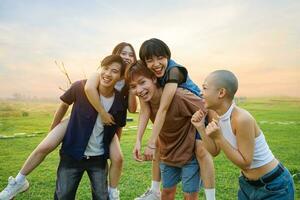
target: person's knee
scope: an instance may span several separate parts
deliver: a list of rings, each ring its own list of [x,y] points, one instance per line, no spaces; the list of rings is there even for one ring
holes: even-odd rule
[[[173,188],[165,188],[162,190],[162,194],[161,198],[164,199],[165,199],[169,200],[174,199],[176,191],[176,187],[171,187]]]
[[[115,154],[112,156],[111,156],[110,160],[111,158],[112,165],[116,166],[121,167],[123,166],[124,158],[122,153],[120,153],[122,152]]]
[[[193,192],[195,193],[184,193],[184,199],[187,200],[198,200],[198,192]]]
[[[208,151],[207,150],[204,146],[203,142],[202,141],[200,142],[201,141],[197,142],[196,149],[196,155],[198,159],[203,159],[208,156],[210,156]]]

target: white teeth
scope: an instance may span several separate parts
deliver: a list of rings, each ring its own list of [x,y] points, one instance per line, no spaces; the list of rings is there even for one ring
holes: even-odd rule
[[[162,67],[154,69],[155,72],[158,73],[162,71]]]
[[[112,80],[111,79],[104,77],[103,76],[103,80],[107,82]]]
[[[143,93],[138,95],[143,98],[145,96],[149,93],[147,92]]]

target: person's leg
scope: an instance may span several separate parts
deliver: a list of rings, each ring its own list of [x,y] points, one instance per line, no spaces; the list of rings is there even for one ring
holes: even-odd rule
[[[118,192],[117,187],[120,180],[121,175],[122,171],[123,161],[123,156],[120,145],[117,135],[115,135],[110,145],[110,156],[111,164],[109,168],[109,192],[112,193],[113,196],[118,196],[117,194]]]
[[[161,176],[159,164],[160,160],[159,162],[159,149],[157,148],[155,152],[155,158],[152,162],[152,180],[151,189],[152,191],[158,193],[159,195],[160,191],[160,186]]]
[[[181,171],[182,183],[182,189],[184,193],[184,199],[193,200],[198,200],[198,194],[200,181],[199,170],[199,166],[195,157],[192,160],[183,166]]]
[[[61,142],[65,134],[68,125],[69,119],[69,118],[64,120],[48,133],[48,134],[43,140],[30,155],[25,162],[23,166],[20,171],[21,174],[25,176],[29,174],[44,160],[46,156],[56,148]]]
[[[176,186],[169,188],[165,188],[162,190],[161,199],[166,200],[171,200],[175,199],[176,191]]]
[[[17,194],[25,191],[28,190],[29,186],[29,182],[26,180],[26,176],[30,174],[44,159],[47,155],[55,149],[61,142],[65,134],[69,119],[66,119],[59,124],[51,131],[49,133],[43,140],[30,155],[27,159],[23,165],[23,166],[15,178],[11,176],[9,179],[7,187],[0,193],[0,198],[6,199],[6,197],[12,198],[16,196]]]
[[[56,187],[54,195],[54,199],[57,200],[70,200],[75,199],[77,189],[83,175],[84,171],[81,161],[78,161],[69,156],[65,155],[61,155],[61,159],[57,170],[57,174]]]
[[[87,165],[86,169],[91,183],[92,194],[93,200],[107,200],[108,198],[108,192],[107,188],[108,184],[107,179],[108,172],[108,168],[106,160],[102,159],[103,160],[95,160],[87,161],[86,165]]]
[[[206,199],[209,200],[214,200],[215,198],[215,174],[214,165],[212,157],[206,149],[203,144],[202,140],[196,139],[196,155],[198,162],[200,166],[200,171],[201,179],[202,179],[205,191]]]
[[[255,194],[255,187],[253,190],[253,186],[252,186],[246,182],[245,178],[241,175],[239,178],[239,183],[238,196],[238,200],[246,200],[250,199],[252,193],[252,198],[254,197],[253,194]]]
[[[116,134],[119,140],[120,141],[122,133],[122,127],[120,128],[118,128]]]
[[[196,193],[184,193],[184,200],[198,200],[198,192]]]
[[[162,192],[161,199],[165,200],[165,199],[169,200],[175,199],[176,192],[176,188],[177,184],[181,181],[181,178],[182,168],[170,166],[166,164],[162,163],[160,163],[160,167],[162,183],[163,188]]]
[[[290,173],[287,168],[286,168],[281,164],[278,165],[278,166],[273,169],[273,170],[262,177],[260,178],[263,182],[273,176],[277,173],[280,172],[281,174],[269,182],[265,182],[265,185],[256,190],[256,191],[255,195],[256,199],[277,200],[277,199],[294,200],[295,196],[295,191],[293,179]]]
[[[160,182],[161,180],[159,162],[159,149],[156,149],[155,154],[155,158],[152,162],[152,175],[151,188],[149,189],[147,189],[147,191],[139,197],[134,199],[137,200],[151,200],[160,199],[161,194],[160,189]]]

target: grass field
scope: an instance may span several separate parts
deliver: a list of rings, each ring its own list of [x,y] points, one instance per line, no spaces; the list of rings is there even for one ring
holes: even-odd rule
[[[8,177],[16,175],[26,158],[43,138],[47,132],[57,105],[56,103],[49,103],[29,102],[25,103],[8,101],[0,101],[0,186],[1,190],[6,186]],[[268,98],[263,99],[247,99],[239,103],[240,106],[247,109],[254,115],[263,131],[270,147],[277,158],[290,170],[292,174],[300,173],[300,99],[280,98]],[[126,127],[123,131],[121,143],[122,150],[125,158],[124,168],[119,188],[121,193],[121,199],[126,200],[131,200],[141,194],[150,186],[151,178],[151,163],[147,162],[143,163],[138,163],[133,160],[131,152],[135,141],[138,114],[130,114],[129,117],[134,118],[133,122],[128,122]],[[29,191],[18,196],[16,199],[53,199],[53,193],[55,188],[56,170],[59,161],[58,152],[58,148],[45,159],[45,160],[33,173],[28,176],[31,186]],[[237,199],[236,195],[238,187],[237,179],[239,175],[239,170],[228,161],[223,154],[215,158],[217,199]],[[91,199],[89,181],[85,174],[77,192],[77,199]],[[296,195],[300,200],[300,182],[299,177],[295,179],[296,189]],[[182,199],[181,189],[179,185],[176,199]],[[151,126],[148,126],[146,138],[149,137]],[[201,192],[198,199],[203,199],[203,192]]]

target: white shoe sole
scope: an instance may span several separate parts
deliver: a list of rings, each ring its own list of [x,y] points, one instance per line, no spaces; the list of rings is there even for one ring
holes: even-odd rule
[[[17,194],[9,199],[9,200],[13,200],[14,199],[16,195],[26,192],[29,188],[30,186],[28,181],[27,184],[23,187],[21,191],[17,193]]]

